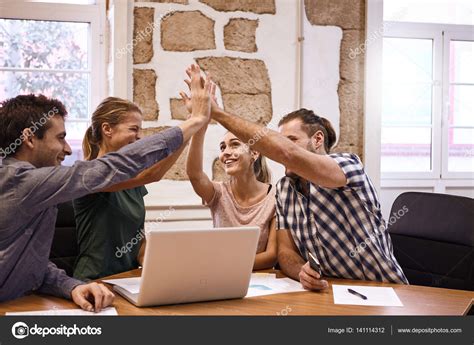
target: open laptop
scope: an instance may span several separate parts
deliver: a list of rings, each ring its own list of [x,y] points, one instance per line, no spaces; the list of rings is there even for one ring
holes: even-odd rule
[[[148,232],[146,236],[147,241],[142,273],[141,277],[124,279],[122,284],[115,280],[114,290],[132,303],[139,307],[237,298],[243,298],[247,293],[254,262],[259,234],[259,227],[240,227],[238,228],[218,228],[175,230],[153,230]]]

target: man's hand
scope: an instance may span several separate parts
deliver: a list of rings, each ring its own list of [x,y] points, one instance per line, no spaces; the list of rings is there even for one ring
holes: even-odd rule
[[[306,262],[301,268],[299,274],[299,278],[302,285],[304,289],[311,290],[322,290],[328,288],[328,282],[325,280],[320,280],[321,276],[315,271],[310,267],[310,263]]]
[[[104,308],[112,304],[115,296],[111,291],[102,284],[92,282],[92,283],[80,285],[76,286],[71,292],[71,296],[73,301],[84,310],[92,312],[92,311],[99,312]]]

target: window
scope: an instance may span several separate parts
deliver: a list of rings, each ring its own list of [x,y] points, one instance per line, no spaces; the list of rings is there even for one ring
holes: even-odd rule
[[[449,60],[447,66],[448,70],[446,83],[446,105],[447,121],[446,125],[447,153],[445,153],[447,160],[447,166],[444,167],[444,174],[449,176],[455,173],[470,172],[474,172],[474,68],[473,64],[474,60],[474,41],[452,39],[446,34],[446,55]]]
[[[452,24],[461,25],[474,25],[473,6],[472,0],[387,0],[383,0],[383,16],[385,21],[407,22],[426,23]]]
[[[383,42],[383,81],[382,145],[381,166],[383,172],[420,172],[432,170],[432,142],[433,124],[432,120],[433,76],[433,40],[429,39],[394,38],[385,38]]]
[[[472,178],[474,170],[474,69],[472,63],[474,59],[474,34],[470,27],[388,22],[383,43],[383,83],[381,165],[382,178]]]
[[[81,142],[88,126],[92,107],[98,104],[103,94],[101,86],[104,79],[99,71],[104,71],[100,40],[101,32],[99,5],[85,5],[88,1],[75,1],[81,5],[34,3],[15,3],[3,5],[0,21],[0,99],[6,99],[20,94],[39,93],[62,100],[68,111],[68,117],[66,122],[67,138],[74,153],[63,163],[70,166],[76,159],[82,159]]]

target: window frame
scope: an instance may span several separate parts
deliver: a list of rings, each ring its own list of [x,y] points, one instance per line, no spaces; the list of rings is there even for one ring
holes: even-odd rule
[[[424,180],[447,179],[471,179],[474,177],[472,173],[466,172],[448,172],[448,109],[447,104],[449,89],[449,80],[448,76],[449,66],[449,37],[454,37],[454,39],[469,37],[473,38],[473,27],[468,25],[432,24],[384,21],[384,38],[433,39],[433,72],[432,95],[432,170],[429,172],[381,172],[381,179],[386,180]],[[383,125],[381,122],[381,130]]]
[[[449,77],[450,55],[450,43],[452,40],[457,41],[470,41],[474,43],[474,30],[472,27],[468,30],[462,27],[455,30],[452,29],[444,31],[444,61],[447,61],[443,65],[443,100],[444,98],[443,107],[442,122],[443,126],[442,137],[442,158],[443,162],[442,167],[441,178],[456,179],[474,179],[474,172],[449,171],[448,167],[449,165],[449,128],[450,130],[449,121],[449,91],[450,81]],[[474,128],[474,126],[470,127],[466,126],[470,128]]]

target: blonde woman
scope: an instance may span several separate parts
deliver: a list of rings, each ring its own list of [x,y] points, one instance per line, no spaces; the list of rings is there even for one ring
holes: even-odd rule
[[[277,249],[275,223],[275,189],[270,183],[271,177],[264,157],[259,153],[251,149],[230,132],[226,133],[219,145],[220,149],[219,159],[223,165],[229,180],[225,182],[212,182],[203,170],[203,145],[207,126],[205,126],[196,133],[191,140],[187,161],[186,170],[195,192],[199,195],[210,208],[214,227],[226,227],[255,225],[260,227],[260,234],[254,266],[255,270],[270,268],[276,264],[277,256]],[[186,103],[188,110],[192,108],[191,99],[182,91],[181,96]],[[191,77],[192,72],[188,69],[187,74]]]
[[[136,178],[120,183],[98,193],[87,195],[73,201],[77,227],[79,251],[75,266],[74,277],[83,280],[91,280],[136,268],[142,263],[145,246],[145,242],[143,229],[145,216],[145,207],[143,197],[148,193],[145,184],[159,181],[180,155],[185,145],[181,149],[139,174]],[[140,108],[131,102],[119,98],[109,97],[100,104],[92,115],[92,124],[88,129],[83,141],[84,156],[86,160],[92,160],[117,151],[123,147],[140,139],[141,135],[142,115]]]

